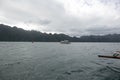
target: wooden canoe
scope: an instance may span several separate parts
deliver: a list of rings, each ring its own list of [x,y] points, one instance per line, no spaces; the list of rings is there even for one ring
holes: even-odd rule
[[[103,55],[98,55],[98,57],[108,58],[119,59],[120,59],[120,57],[109,56]]]

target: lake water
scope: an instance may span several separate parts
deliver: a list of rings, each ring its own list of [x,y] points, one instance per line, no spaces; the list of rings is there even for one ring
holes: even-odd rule
[[[0,42],[0,80],[120,80],[120,60],[118,59],[112,59],[98,58],[97,55],[102,54],[108,55],[112,55],[112,52],[119,50],[120,50],[120,43],[78,43],[64,44],[56,43],[36,42],[32,43],[30,42]]]

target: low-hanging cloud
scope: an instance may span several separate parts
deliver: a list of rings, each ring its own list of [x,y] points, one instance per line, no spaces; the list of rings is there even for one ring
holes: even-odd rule
[[[63,33],[76,36],[86,35],[95,34],[99,35],[100,34],[119,33],[120,27],[120,1],[118,0],[0,0],[0,22],[3,23],[11,25],[13,25],[26,29],[34,29],[46,32],[54,32]],[[21,24],[26,24],[30,26],[23,25]]]

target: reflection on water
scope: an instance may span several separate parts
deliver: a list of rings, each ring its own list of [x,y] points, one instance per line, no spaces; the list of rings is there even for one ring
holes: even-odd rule
[[[112,52],[119,50],[120,50],[120,43],[73,43],[66,45],[58,43],[47,43],[37,42],[33,43],[27,42],[0,42],[0,80],[120,80],[120,60],[116,59],[110,59],[98,58],[97,55],[100,54],[104,54],[108,55],[112,54]]]

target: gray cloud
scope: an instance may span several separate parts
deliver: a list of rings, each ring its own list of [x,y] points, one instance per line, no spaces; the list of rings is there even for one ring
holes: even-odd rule
[[[120,25],[120,1],[118,0],[0,0],[0,22],[3,23],[11,25],[15,25],[22,28],[27,29],[34,29],[39,30],[45,32],[54,32],[63,33],[71,35],[82,36],[80,35],[97,34],[103,34],[116,33],[120,33],[119,31]],[[26,24],[28,25],[30,26],[26,26]]]
[[[87,29],[87,30],[90,34],[94,34],[98,35],[101,34],[99,35],[108,34],[113,33],[111,34],[116,33],[120,33],[120,27],[111,27],[104,26],[97,28],[95,27]]]

